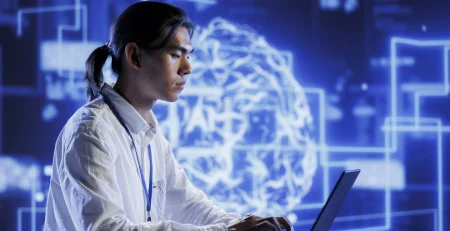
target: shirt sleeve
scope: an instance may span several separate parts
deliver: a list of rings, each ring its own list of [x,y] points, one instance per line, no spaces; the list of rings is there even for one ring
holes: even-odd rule
[[[68,142],[63,152],[62,167],[60,171],[60,179],[64,200],[58,203],[65,203],[68,208],[72,220],[75,225],[77,230],[122,230],[129,231],[133,230],[152,231],[166,230],[171,231],[202,231],[227,230],[224,224],[215,225],[195,226],[172,221],[161,221],[155,224],[148,222],[136,224],[127,219],[123,206],[122,197],[116,177],[114,159],[112,154],[114,150],[110,142],[106,142],[110,137],[105,137],[103,133],[93,129],[92,126],[81,126]]]
[[[205,193],[193,185],[189,180],[184,170],[175,158],[171,147],[168,141],[164,138],[163,140],[165,148],[166,168],[167,183],[166,190],[166,204],[164,216],[170,220],[173,220],[182,223],[187,223],[197,225],[222,224],[229,224],[241,218],[240,214],[228,213],[208,199]]]

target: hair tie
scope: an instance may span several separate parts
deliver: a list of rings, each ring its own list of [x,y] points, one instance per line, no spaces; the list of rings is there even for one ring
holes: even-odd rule
[[[104,51],[108,53],[108,55],[112,55],[112,52],[109,46],[109,41],[105,43],[106,44],[102,46]]]

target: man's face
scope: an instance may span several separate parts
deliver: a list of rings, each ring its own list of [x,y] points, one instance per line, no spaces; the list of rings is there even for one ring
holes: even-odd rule
[[[191,73],[191,66],[189,60],[189,54],[193,51],[193,47],[190,38],[188,30],[184,27],[180,27],[176,32],[176,34],[172,40],[163,48],[155,51],[144,51],[141,60],[141,68],[137,77],[139,82],[138,87],[139,94],[147,99],[156,100],[162,100],[172,102],[176,101],[179,97],[180,92],[183,90],[187,75]]]

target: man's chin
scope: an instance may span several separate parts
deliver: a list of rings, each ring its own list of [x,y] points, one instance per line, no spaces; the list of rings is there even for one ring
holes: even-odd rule
[[[179,98],[179,94],[175,94],[177,95],[171,95],[161,100],[168,102],[174,102],[178,100]]]

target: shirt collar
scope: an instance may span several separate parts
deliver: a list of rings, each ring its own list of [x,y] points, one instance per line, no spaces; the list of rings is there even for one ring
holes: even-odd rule
[[[151,113],[151,120],[148,124],[145,120],[134,108],[134,107],[119,94],[115,91],[112,87],[105,83],[101,90],[101,94],[107,97],[111,102],[130,130],[135,133],[146,132],[150,131],[156,134],[156,129],[157,121],[152,111]]]

